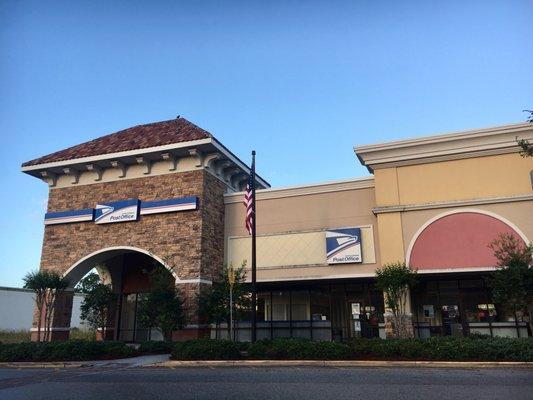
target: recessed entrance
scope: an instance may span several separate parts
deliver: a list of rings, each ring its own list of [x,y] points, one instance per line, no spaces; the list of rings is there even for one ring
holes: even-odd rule
[[[110,318],[106,331],[101,335],[107,340],[120,340],[128,342],[151,340],[162,340],[162,334],[156,329],[149,329],[141,325],[137,317],[138,302],[146,292],[150,290],[151,283],[150,276],[156,268],[167,268],[159,258],[143,250],[126,247],[122,248],[104,249],[81,260],[66,273],[71,289],[91,270],[95,269],[105,283],[111,284],[113,291],[117,294],[117,304],[113,307],[115,311]]]

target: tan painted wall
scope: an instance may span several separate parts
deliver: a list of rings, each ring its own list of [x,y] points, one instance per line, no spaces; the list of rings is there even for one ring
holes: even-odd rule
[[[523,158],[518,153],[506,154],[438,162],[381,169],[375,170],[376,198],[376,206],[407,205],[446,201],[465,200],[492,197],[498,197],[527,194],[532,192],[530,173],[533,168],[533,157]]]
[[[382,207],[400,205],[418,205],[443,202],[523,195],[533,193],[530,174],[533,169],[533,158],[523,158],[517,153],[513,153],[414,165],[375,170],[376,200],[376,207]],[[413,234],[430,218],[445,210],[441,208],[424,211],[412,211],[378,214],[378,230],[380,234],[380,250],[382,263],[405,261],[405,255]],[[509,215],[509,220],[518,225],[522,225],[525,232],[533,230],[531,203],[526,203],[521,206],[517,203],[506,203],[481,207],[488,210],[494,209],[503,212],[502,216]]]
[[[337,277],[366,276],[372,275],[379,262],[379,253],[376,245],[378,237],[375,227],[377,221],[371,210],[375,203],[373,187],[358,189],[258,200],[257,204],[258,260],[258,280],[276,280],[307,279]],[[329,266],[325,264],[325,244],[324,229],[340,227],[363,227],[363,264],[349,264]],[[250,244],[244,225],[244,207],[242,202],[226,204],[225,214],[226,262],[232,262],[236,265],[240,264],[240,260],[245,257],[249,260]]]
[[[378,222],[378,231],[380,232],[379,245],[381,256],[381,262],[384,264],[405,261],[403,243],[401,216],[399,212],[395,213],[379,214],[377,218]]]
[[[325,230],[307,232],[271,234],[257,236],[257,252],[258,268],[294,266],[326,265],[326,239]],[[250,261],[251,253],[251,236],[243,237],[228,237],[228,243],[227,262],[236,266]],[[376,264],[373,226],[359,226],[361,233],[363,264]]]

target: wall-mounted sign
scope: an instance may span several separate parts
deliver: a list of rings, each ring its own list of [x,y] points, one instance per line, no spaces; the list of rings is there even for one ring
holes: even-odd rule
[[[78,222],[91,221],[93,220],[93,215],[94,211],[91,207],[91,209],[85,209],[59,212],[45,213],[45,225],[49,225]]]
[[[72,210],[68,211],[45,213],[45,225],[49,225],[80,222],[93,221],[97,224],[101,224],[130,221],[134,221],[138,219],[140,215],[144,215],[194,210],[198,209],[198,199],[195,195],[187,197],[152,201],[141,201],[137,199],[126,200],[122,201],[97,204],[95,209]]]
[[[95,209],[94,220],[96,224],[114,223],[117,222],[133,221],[137,220],[139,213],[139,199],[132,199],[123,201],[108,203],[97,204]]]
[[[160,213],[164,213],[188,210],[193,210],[197,209],[198,202],[198,198],[194,196],[190,197],[171,199],[166,200],[141,202],[141,207],[140,214],[143,215]]]
[[[339,228],[341,229],[327,230],[326,233],[326,256],[328,264],[353,263],[362,263],[361,236],[361,232],[360,228]]]
[[[425,319],[426,318],[434,318],[435,314],[433,305],[423,305],[423,310]]]

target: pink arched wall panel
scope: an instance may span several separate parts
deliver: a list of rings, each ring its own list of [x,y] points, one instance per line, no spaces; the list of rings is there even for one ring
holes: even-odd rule
[[[412,267],[423,270],[430,269],[471,268],[491,267],[497,264],[492,250],[487,246],[502,233],[508,233],[514,235],[521,240],[520,236],[508,225],[494,217],[479,213],[463,212],[445,216],[435,221],[426,227],[418,237],[412,249],[409,262]]]

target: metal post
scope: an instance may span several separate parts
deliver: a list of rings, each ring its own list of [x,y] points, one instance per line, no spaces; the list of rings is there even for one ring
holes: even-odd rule
[[[230,285],[230,340],[234,341],[233,326],[233,292],[232,285]]]
[[[233,327],[233,288],[235,281],[235,272],[232,263],[228,269],[228,281],[230,289],[230,337],[229,339],[233,341],[234,340]]]
[[[257,217],[256,208],[256,201],[255,197],[256,193],[255,172],[255,158],[256,152],[252,150],[252,167],[251,171],[252,179],[252,208],[253,212],[252,227],[252,338],[251,336],[252,343],[256,342],[257,338],[257,309],[256,311],[257,305],[256,278],[256,221]]]

